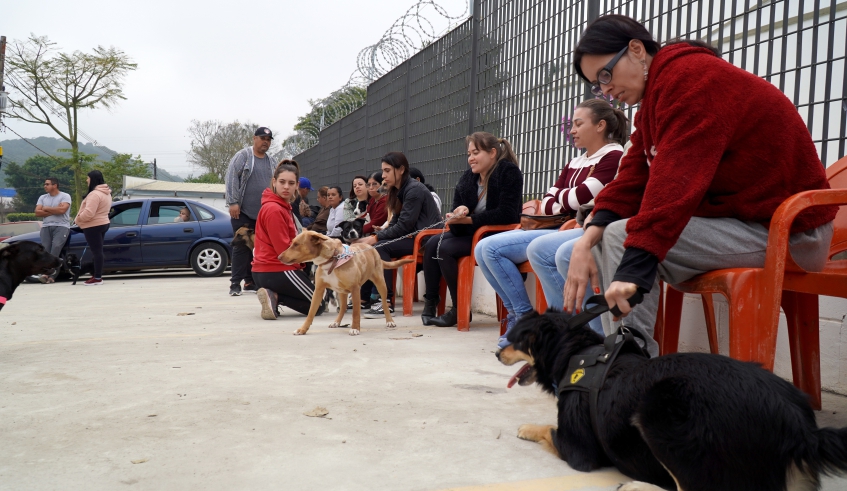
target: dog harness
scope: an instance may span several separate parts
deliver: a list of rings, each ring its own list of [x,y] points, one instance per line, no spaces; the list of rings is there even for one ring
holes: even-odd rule
[[[334,256],[334,258],[330,265],[329,269],[327,270],[327,274],[331,274],[334,269],[344,264],[349,261],[353,257],[354,253],[350,251],[349,245],[344,244],[342,253]]]
[[[599,393],[602,389],[611,367],[618,356],[622,353],[630,353],[649,358],[649,354],[636,342],[636,337],[642,337],[640,333],[632,331],[625,326],[621,326],[618,331],[607,337],[602,345],[597,345],[586,348],[571,357],[566,372],[557,387],[557,398],[561,399],[566,392],[573,391],[587,392],[589,396],[589,410],[593,432],[607,456],[611,458],[613,454],[599,434],[598,417],[598,405]],[[571,328],[584,325],[604,312],[610,310],[600,295],[588,298],[587,303],[597,303],[596,306],[588,308],[584,312],[573,317],[568,321]],[[629,302],[633,306],[642,300],[633,298]],[[620,315],[620,311],[612,313]],[[596,300],[599,296],[602,300]],[[623,338],[618,342],[619,337]]]

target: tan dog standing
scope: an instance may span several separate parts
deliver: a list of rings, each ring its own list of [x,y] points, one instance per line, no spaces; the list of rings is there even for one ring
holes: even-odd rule
[[[380,295],[386,320],[386,327],[396,327],[387,304],[387,290],[383,275],[383,269],[394,269],[413,261],[408,259],[389,262],[383,262],[374,248],[359,243],[349,246],[350,252],[355,253],[341,265],[335,256],[344,253],[344,247],[340,240],[331,238],[316,232],[306,230],[296,236],[287,250],[279,255],[279,260],[286,264],[294,264],[312,261],[317,267],[315,278],[315,289],[308,315],[303,325],[293,333],[298,336],[306,334],[312,323],[327,288],[334,290],[339,296],[340,311],[336,319],[329,327],[334,328],[339,326],[347,307],[347,294],[353,294],[353,318],[349,335],[356,335],[360,333],[361,299],[360,288],[368,279],[375,284]]]

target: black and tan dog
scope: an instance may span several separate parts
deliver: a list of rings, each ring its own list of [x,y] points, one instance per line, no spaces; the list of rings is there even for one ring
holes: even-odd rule
[[[360,288],[368,280],[373,282],[381,296],[387,327],[396,327],[386,302],[387,290],[383,274],[383,269],[395,269],[414,260],[401,260],[389,262],[382,261],[375,249],[360,243],[349,246],[349,252],[354,253],[345,260],[340,261],[335,257],[345,252],[345,247],[339,240],[308,230],[297,235],[288,249],[279,256],[279,260],[286,264],[313,262],[317,267],[315,278],[315,289],[308,316],[301,327],[294,332],[295,336],[306,334],[313,321],[327,288],[334,290],[339,296],[339,315],[329,327],[339,327],[347,307],[347,294],[353,294],[353,317],[349,334],[357,336],[360,332],[360,323],[361,309]]]
[[[246,225],[237,229],[231,242],[232,246],[240,245],[244,246],[250,249],[254,249],[255,229]]]
[[[818,428],[806,396],[789,383],[754,364],[710,354],[680,353],[649,359],[634,352],[621,353],[612,364],[597,396],[594,430],[588,392],[558,390],[589,374],[587,370],[569,362],[573,358],[584,361],[584,351],[604,342],[602,337],[584,326],[570,327],[564,314],[552,312],[542,315],[532,312],[521,319],[506,338],[513,343],[498,353],[498,360],[507,365],[526,362],[510,381],[525,385],[535,382],[548,392],[558,396],[558,426],[521,425],[517,437],[538,442],[577,470],[588,471],[611,464],[635,480],[619,488],[624,491],[675,489],[682,491],[734,491],[819,490],[821,475],[847,471],[847,429]]]
[[[4,307],[7,301],[11,299],[14,292],[27,276],[43,274],[51,275],[55,269],[61,265],[61,260],[45,250],[42,245],[29,241],[21,241],[7,246],[0,251],[0,310]]]

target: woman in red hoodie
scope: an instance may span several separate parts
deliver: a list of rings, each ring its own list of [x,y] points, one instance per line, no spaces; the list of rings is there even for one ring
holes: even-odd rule
[[[74,221],[82,230],[86,239],[87,245],[93,256],[93,273],[91,278],[84,282],[84,286],[97,286],[103,284],[102,273],[104,262],[103,250],[105,235],[110,225],[109,212],[112,204],[111,191],[100,171],[94,170],[87,175],[88,194],[81,204]]]
[[[288,248],[293,238],[297,235],[291,205],[296,195],[300,174],[299,164],[292,160],[283,160],[276,167],[270,187],[263,192],[260,209],[256,223],[252,267],[253,277],[259,287],[257,295],[262,306],[261,318],[272,321],[278,317],[278,306],[285,306],[303,314],[308,314],[314,290],[314,286],[300,265],[284,265],[277,257]],[[316,315],[321,315],[326,305],[322,303]]]
[[[763,267],[768,238],[768,225],[776,209],[787,198],[801,191],[830,188],[808,129],[791,101],[772,84],[723,60],[714,48],[698,41],[680,41],[661,46],[639,22],[625,16],[609,15],[598,18],[585,30],[574,53],[573,67],[596,95],[609,96],[629,105],[641,103],[633,124],[637,129],[631,136],[632,146],[621,162],[618,176],[596,196],[593,218],[574,247],[565,288],[565,310],[579,309],[588,282],[598,293],[602,282],[609,307],[617,305],[624,315],[630,314],[626,324],[645,333],[648,351],[654,356],[659,352],[652,335],[658,303],[658,277],[673,285],[710,270],[738,267]],[[814,207],[800,214],[793,223],[790,247],[793,259],[807,271],[821,271],[827,258],[837,206]],[[643,304],[633,310],[627,300],[638,291],[645,295]],[[603,319],[606,334],[613,329],[608,316]]]

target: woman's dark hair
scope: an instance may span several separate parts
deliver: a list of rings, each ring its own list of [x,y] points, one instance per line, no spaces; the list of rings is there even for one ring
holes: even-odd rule
[[[299,165],[296,161],[288,159],[283,160],[276,166],[270,186],[272,191],[276,193],[274,182],[282,172],[291,172],[295,174],[295,181],[297,181],[299,186],[300,169]],[[292,203],[296,199],[293,194],[289,199]]]
[[[330,190],[336,190],[340,198],[343,196],[343,192],[341,187],[339,186],[331,186],[327,189]],[[343,202],[343,197],[342,200]]]
[[[381,169],[380,171],[374,172],[369,175],[368,180],[372,179],[376,181],[377,183],[382,184],[383,180],[382,173]]]
[[[633,40],[640,40],[649,55],[655,56],[661,48],[661,44],[654,40],[653,36],[641,23],[625,15],[610,14],[598,18],[589,25],[583,32],[573,55],[573,66],[577,74],[585,81],[592,82],[581,70],[581,60],[583,55],[605,55],[618,53]],[[678,40],[669,41],[666,45],[675,44],[682,42],[695,46],[708,48],[719,56],[719,51],[707,43],[697,40]]]
[[[480,197],[487,195],[488,182],[488,178],[492,175],[498,164],[502,161],[508,161],[518,165],[518,159],[509,141],[504,138],[499,138],[492,134],[487,132],[476,132],[466,137],[466,145],[473,143],[476,149],[483,152],[490,152],[492,148],[497,150],[495,158],[495,163],[484,177],[483,187],[483,191]]]
[[[398,197],[399,191],[407,182],[410,178],[410,167],[407,159],[403,153],[399,152],[390,152],[382,157],[381,161],[393,167],[396,175],[396,169],[403,169],[401,181],[397,187],[393,186],[389,189],[387,203],[388,208],[394,213],[399,213],[401,208],[401,204]]]
[[[351,180],[351,189],[349,195],[350,198],[355,200],[358,197],[355,195],[353,183],[356,179],[362,179],[366,185],[368,180],[365,176],[357,175]]]
[[[105,180],[101,171],[97,170],[91,170],[87,175],[90,179],[88,189],[88,193],[92,192],[98,185],[105,184]]]
[[[605,99],[591,99],[582,102],[576,107],[589,109],[592,114],[592,124],[597,124],[602,120],[606,122],[606,129],[605,136],[607,140],[625,146],[628,136],[629,121],[624,112],[619,109],[613,108]]]

